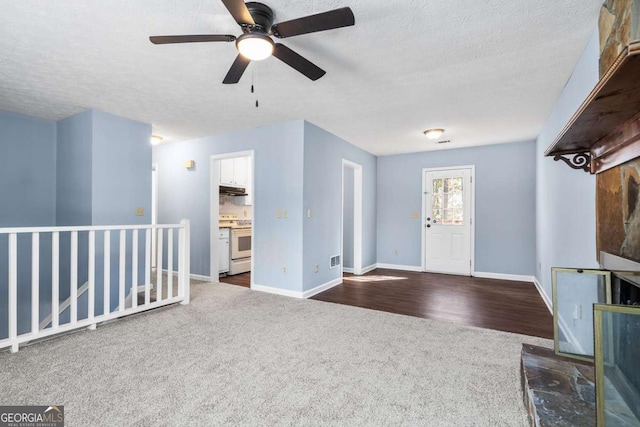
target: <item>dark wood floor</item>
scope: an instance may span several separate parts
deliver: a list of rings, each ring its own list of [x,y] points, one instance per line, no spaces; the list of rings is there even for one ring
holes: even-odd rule
[[[236,275],[221,277],[219,279],[220,282],[241,286],[249,288],[250,286],[250,282],[251,272],[246,272],[248,273],[244,273]]]
[[[394,313],[424,318],[449,321],[461,324],[553,339],[553,330],[552,317],[534,285],[527,282],[518,282],[460,276],[377,269],[363,276],[345,275],[343,283],[311,298],[312,299],[361,307]],[[220,278],[221,282],[250,287],[250,273]],[[388,276],[380,281],[381,276]]]

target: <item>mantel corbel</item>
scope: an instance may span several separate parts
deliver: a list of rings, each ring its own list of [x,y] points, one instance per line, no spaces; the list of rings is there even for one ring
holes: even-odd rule
[[[589,152],[585,152],[583,153],[579,153],[572,155],[564,155],[558,154],[553,157],[554,161],[562,161],[570,167],[574,169],[581,169],[590,174],[591,156]]]

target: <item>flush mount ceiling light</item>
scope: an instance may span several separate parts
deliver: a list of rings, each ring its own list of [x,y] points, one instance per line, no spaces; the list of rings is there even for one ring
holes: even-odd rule
[[[152,135],[151,138],[151,144],[154,145],[158,145],[163,139],[161,136],[157,135]]]
[[[426,130],[423,132],[426,137],[432,140],[436,140],[437,139],[444,133],[444,129],[440,128],[433,128],[435,129],[430,129]]]
[[[275,46],[274,43],[269,36],[263,33],[255,33],[246,33],[238,37],[236,44],[237,49],[241,55],[250,60],[258,61],[263,60],[272,55]]]

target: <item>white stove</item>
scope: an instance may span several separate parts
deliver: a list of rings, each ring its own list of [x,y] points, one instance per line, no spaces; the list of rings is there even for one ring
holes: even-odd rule
[[[233,275],[251,271],[251,255],[252,241],[251,220],[238,220],[237,214],[219,214],[219,228],[227,228],[231,229],[230,236],[229,270],[228,274]]]

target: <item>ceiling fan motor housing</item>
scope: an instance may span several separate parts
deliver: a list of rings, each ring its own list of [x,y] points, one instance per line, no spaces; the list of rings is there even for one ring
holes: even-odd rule
[[[271,8],[264,4],[257,2],[247,2],[246,6],[254,20],[255,26],[242,27],[244,32],[250,32],[258,30],[264,31],[265,33],[269,33],[273,24],[274,18],[274,14]]]

